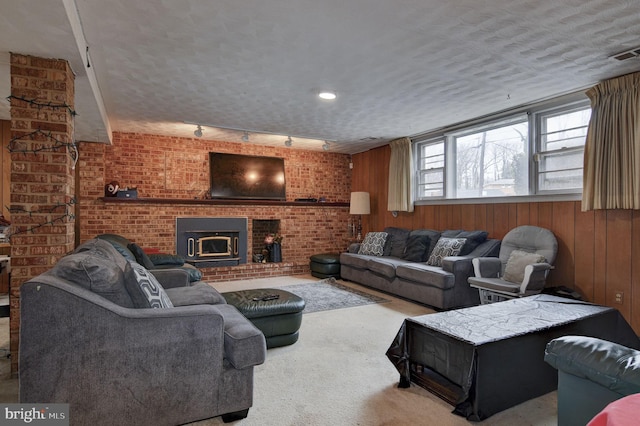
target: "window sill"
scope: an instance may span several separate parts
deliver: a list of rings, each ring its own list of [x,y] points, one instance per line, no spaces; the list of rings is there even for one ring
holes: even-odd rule
[[[574,193],[572,194],[558,194],[536,195],[501,197],[485,197],[458,199],[444,199],[444,198],[429,200],[421,200],[413,202],[415,206],[428,205],[444,205],[467,204],[496,204],[515,203],[538,202],[550,202],[573,201],[581,201],[582,197],[582,193]]]

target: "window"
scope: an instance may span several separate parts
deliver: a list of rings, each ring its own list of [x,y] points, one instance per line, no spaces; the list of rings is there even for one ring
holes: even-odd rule
[[[439,198],[459,199],[575,193],[581,191],[584,144],[591,110],[587,101],[548,105],[539,105],[509,116],[485,120],[468,126],[458,126],[453,130],[431,135],[427,138],[415,140],[417,168],[416,200],[426,200]]]
[[[541,113],[537,116],[540,132],[538,153],[535,158],[538,170],[538,192],[577,190],[582,188],[584,146],[591,112],[591,108],[582,108],[557,110],[546,113]]]
[[[441,137],[440,139],[419,145],[417,159],[419,166],[418,181],[417,188],[421,197],[444,197],[444,161],[445,157],[444,152],[444,141]]]
[[[450,143],[454,146],[455,154],[455,193],[454,198],[499,197],[528,194],[528,186],[527,158],[528,150],[528,122],[526,116],[520,116],[507,121],[493,124],[488,126],[471,128],[461,133],[450,135]]]

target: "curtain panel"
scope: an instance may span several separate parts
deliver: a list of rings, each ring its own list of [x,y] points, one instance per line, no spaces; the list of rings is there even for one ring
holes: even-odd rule
[[[390,144],[391,149],[389,173],[388,196],[388,211],[398,211],[413,212],[414,208],[413,201],[413,160],[411,140],[405,137],[392,141]]]
[[[603,82],[588,90],[586,94],[591,101],[592,112],[585,143],[583,181],[582,211],[601,209],[640,209],[640,73],[634,73]]]

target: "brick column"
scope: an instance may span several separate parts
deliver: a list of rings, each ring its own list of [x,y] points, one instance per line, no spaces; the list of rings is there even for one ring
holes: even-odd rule
[[[74,207],[69,205],[74,198],[75,189],[73,161],[67,144],[72,142],[73,129],[74,75],[66,61],[11,54],[11,142],[9,146],[12,164],[11,171],[11,262],[12,266],[10,292],[10,342],[12,375],[18,375],[18,365],[20,298],[20,285],[29,279],[51,268],[59,258],[74,248]]]

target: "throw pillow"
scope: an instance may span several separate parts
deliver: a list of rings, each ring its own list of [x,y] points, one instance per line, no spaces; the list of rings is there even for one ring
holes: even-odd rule
[[[382,256],[384,252],[384,247],[388,234],[385,232],[368,232],[365,237],[359,249],[358,254],[379,256]]]
[[[139,308],[172,308],[173,304],[162,286],[157,280],[153,274],[136,262],[130,261],[125,270],[125,285],[133,301],[134,307]]]
[[[402,228],[394,227],[387,227],[383,230],[388,233],[383,256],[391,256],[401,258],[405,251],[405,247],[410,231],[406,229]]]
[[[442,237],[455,238],[466,238],[467,241],[459,254],[461,256],[467,255],[477,248],[481,244],[486,241],[488,236],[488,232],[484,231],[475,231],[453,230],[447,230],[442,233]]]
[[[507,281],[519,284],[523,282],[525,267],[531,264],[545,262],[546,260],[544,256],[536,253],[531,253],[519,250],[513,250],[510,255],[505,268],[503,279]]]
[[[147,269],[153,269],[155,265],[154,264],[141,247],[134,243],[130,243],[127,247],[133,254],[135,256],[136,262],[140,264]]]
[[[402,258],[408,261],[417,262],[423,262],[427,260],[426,254],[429,247],[430,242],[430,238],[425,235],[413,235],[408,238],[406,245],[406,248],[403,254]]]
[[[428,265],[435,266],[441,266],[443,257],[451,256],[457,256],[460,252],[466,242],[466,238],[451,238],[441,237],[438,241],[427,262]]]
[[[429,246],[426,252],[425,256],[428,260],[436,245],[438,240],[441,236],[441,234],[439,231],[428,229],[419,229],[417,230],[412,230],[409,236],[419,235],[428,237],[430,239]]]

